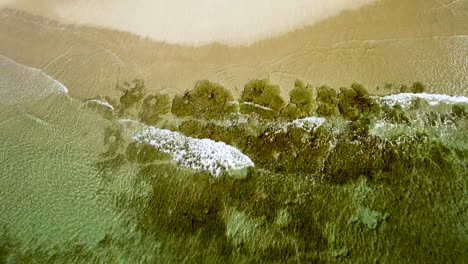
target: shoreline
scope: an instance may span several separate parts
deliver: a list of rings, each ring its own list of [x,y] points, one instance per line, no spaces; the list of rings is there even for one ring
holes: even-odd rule
[[[0,0],[0,8],[8,8],[22,11],[56,21],[61,24],[68,24],[83,27],[91,27],[116,31],[129,32],[143,38],[147,38],[155,42],[186,47],[201,47],[217,43],[230,48],[251,46],[263,41],[278,37],[339,15],[344,12],[357,10],[365,6],[377,4],[380,0],[333,0],[325,2],[304,0],[298,0],[293,3],[282,0],[267,4],[263,1],[235,2],[226,1],[221,4],[219,1],[205,0],[196,3],[182,0],[176,3],[168,3],[158,0],[154,1],[138,0],[130,5],[124,1],[113,1],[107,7],[105,2],[95,2],[87,0],[64,3],[64,0],[27,0],[10,4],[7,0]],[[108,10],[100,13],[96,10]]]
[[[367,6],[358,10],[345,12],[337,16],[308,27],[290,32],[282,36],[258,42],[252,46],[232,48],[216,43],[195,48],[157,42],[126,32],[73,25],[63,25],[56,21],[28,14],[22,11],[0,10],[0,53],[22,64],[40,69],[69,88],[71,95],[82,98],[117,94],[116,85],[137,78],[144,79],[151,91],[168,91],[173,95],[192,89],[197,80],[207,79],[219,83],[231,91],[234,96],[239,96],[245,85],[250,79],[265,78],[280,86],[282,97],[287,98],[296,77],[314,86],[329,85],[337,89],[358,81],[374,93],[376,86],[382,87],[387,83],[411,83],[417,80],[426,84],[429,92],[451,94],[468,95],[468,77],[463,72],[468,59],[461,55],[466,52],[467,35],[462,25],[447,29],[450,23],[460,20],[464,16],[446,15],[444,10],[431,9],[432,14],[415,18],[421,24],[408,29],[404,27],[409,21],[395,20],[396,25],[386,32],[379,31],[383,24],[400,17],[407,17],[414,11],[398,10],[399,14],[392,14],[387,17],[378,15],[392,7],[398,7],[400,0],[383,0],[377,5]],[[434,1],[417,1],[413,9],[419,6],[437,6]],[[432,20],[434,15],[442,15],[446,18],[434,27]],[[360,22],[359,17],[371,16],[375,23]],[[351,22],[358,24],[351,29],[345,26]],[[335,29],[335,34],[328,34]],[[354,32],[351,36],[347,32]]]

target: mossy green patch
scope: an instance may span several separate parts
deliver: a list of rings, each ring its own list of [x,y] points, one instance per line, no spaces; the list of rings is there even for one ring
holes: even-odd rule
[[[141,106],[139,113],[139,117],[140,121],[146,124],[151,125],[155,125],[161,120],[161,116],[166,114],[170,112],[171,106],[171,102],[169,96],[157,93],[159,94],[148,94],[144,99]]]
[[[245,252],[251,254],[258,254],[264,258],[262,259],[281,259],[284,261],[289,259],[294,260],[296,252],[295,249],[295,241],[285,235],[273,226],[266,223],[261,219],[253,219],[245,214],[244,212],[239,212],[234,209],[227,209],[224,214],[226,226],[226,235],[228,239],[233,245],[238,252]]]
[[[312,89],[309,85],[305,86],[302,82],[298,81],[295,82],[295,87],[290,93],[290,102],[295,105],[297,106],[297,107],[300,111],[302,115],[303,116],[307,116],[311,114],[313,109],[313,97],[312,99],[313,93]]]
[[[317,96],[316,100],[318,104],[317,110],[317,114],[320,116],[327,117],[336,115],[338,113],[338,109],[337,107],[339,100],[336,92],[334,89],[327,86],[321,86],[317,88]]]
[[[219,84],[210,82],[211,81],[203,80],[197,82],[193,90],[188,91],[182,96],[177,96],[173,99],[172,108],[172,113],[179,117],[189,116],[202,117],[209,119],[217,119],[236,111],[236,105],[232,103],[233,98],[229,91]]]
[[[452,108],[452,115],[459,118],[464,118],[468,117],[468,109],[466,109],[466,107],[462,105],[453,105]]]
[[[414,82],[411,87],[411,92],[416,93],[421,93],[425,92],[426,89],[425,85],[420,82]]]
[[[279,112],[269,108],[264,107],[260,105],[255,104],[246,102],[240,104],[240,113],[243,114],[253,115],[254,117],[263,119],[267,119],[271,120],[276,118],[279,114]]]
[[[301,111],[295,104],[291,103],[289,103],[286,107],[282,109],[279,116],[287,120],[292,120],[297,119],[302,115]]]
[[[126,151],[126,156],[129,161],[136,162],[143,164],[152,163],[156,161],[171,160],[171,156],[169,154],[158,151],[155,147],[150,145],[146,143],[132,142],[127,146]]]
[[[246,84],[241,96],[240,102],[247,102],[257,104],[261,106],[266,107],[278,112],[283,108],[285,104],[284,99],[280,95],[280,90],[279,86],[271,84],[269,82],[266,78],[261,80],[251,80]]]
[[[122,88],[120,85],[116,88],[124,93],[120,98],[120,103],[119,116],[124,117],[133,117],[137,115],[140,105],[141,101],[145,95],[145,85],[143,80],[139,79],[136,79],[131,82],[125,82]]]
[[[100,163],[111,179],[115,171],[108,168],[131,166],[133,170],[128,185],[119,197],[119,208],[136,219],[138,229],[146,237],[156,237],[161,240],[161,247],[167,251],[156,250],[157,254],[167,254],[169,262],[259,263],[332,263],[336,262],[365,263],[371,261],[386,263],[452,262],[467,259],[468,245],[464,229],[467,203],[466,198],[468,153],[465,137],[466,109],[460,104],[439,109],[432,108],[423,102],[414,102],[411,108],[378,106],[361,85],[354,84],[337,95],[333,88],[321,87],[317,90],[317,111],[326,116],[334,115],[324,124],[311,130],[285,124],[283,119],[274,120],[279,112],[270,105],[253,100],[265,93],[267,82],[255,81],[250,83],[243,102],[239,104],[248,115],[236,114],[213,120],[200,120],[203,116],[175,119],[176,129],[187,135],[221,141],[237,147],[253,160],[255,167],[237,172],[241,177],[235,178],[222,175],[216,179],[206,173],[183,169],[168,160],[154,158],[150,146],[134,143],[117,147],[110,158]],[[451,139],[450,144],[435,133],[429,133],[428,129],[438,130],[450,126],[461,136]],[[281,116],[291,119],[302,113],[292,95],[290,104],[280,111]],[[415,123],[423,125],[412,133],[390,130],[399,127],[409,127]],[[298,80],[295,87],[299,99],[307,86]],[[375,131],[376,126],[389,130],[385,137]],[[261,111],[268,111],[276,114],[260,116]],[[336,115],[339,110],[343,116]]]
[[[380,111],[380,107],[372,100],[367,91],[362,85],[358,84],[352,84],[350,89],[344,87],[340,89],[341,91],[339,95],[339,101],[338,105],[339,109],[341,115],[346,118],[353,119],[357,118],[359,114],[378,114]]]
[[[192,119],[184,121],[179,125],[179,131],[186,135],[187,136],[194,137],[198,137],[202,132],[204,128],[204,124],[201,122],[197,120],[193,120]]]
[[[387,213],[383,213],[378,211],[374,211],[364,207],[360,207],[356,212],[356,213],[350,220],[350,222],[355,222],[359,224],[361,224],[370,229],[376,229],[379,223],[386,220],[388,218],[389,214]]]

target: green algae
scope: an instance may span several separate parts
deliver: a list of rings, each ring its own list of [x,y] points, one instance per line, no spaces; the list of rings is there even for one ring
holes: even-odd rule
[[[179,126],[178,130],[187,136],[194,137],[198,137],[202,132],[204,128],[204,124],[201,122],[197,120],[193,120],[191,119],[189,120],[183,121]]]
[[[34,252],[26,257],[14,252],[15,241],[9,238],[0,244],[0,258],[6,259],[14,255],[17,262],[36,258],[41,262],[60,262],[67,258],[73,262],[127,262],[201,263],[332,263],[337,262],[360,263],[373,262],[390,263],[453,262],[466,259],[468,250],[465,227],[468,154],[465,132],[466,108],[462,105],[455,105],[443,110],[429,106],[422,101],[407,109],[400,107],[377,106],[362,86],[355,84],[337,94],[333,88],[321,87],[317,89],[317,114],[330,117],[325,123],[309,131],[296,126],[284,126],[281,119],[292,120],[303,115],[311,102],[298,100],[308,96],[311,88],[298,81],[294,84],[297,93],[287,106],[274,107],[259,100],[254,102],[252,94],[268,87],[267,81],[253,81],[244,99],[252,98],[251,104],[239,104],[241,114],[233,110],[230,115],[216,113],[212,107],[230,103],[231,97],[212,95],[208,92],[216,84],[199,84],[199,92],[190,91],[186,98],[190,104],[180,101],[185,95],[174,98],[171,112],[179,118],[170,127],[191,137],[208,138],[236,146],[254,161],[256,167],[237,172],[241,177],[227,174],[215,179],[205,171],[196,171],[181,168],[147,144],[128,141],[117,127],[109,127],[104,135],[105,151],[97,165],[105,182],[115,190],[118,211],[130,218],[139,237],[134,236],[117,238],[110,236],[102,240],[97,248],[77,248],[51,259],[46,257],[50,252]],[[417,131],[377,133],[373,127],[382,121],[412,129],[416,121],[424,125]],[[450,144],[429,129],[440,130],[440,124],[453,124],[460,135]],[[200,109],[201,114],[183,114],[181,109]],[[142,96],[136,104],[141,110],[147,97]],[[162,127],[164,114],[154,116],[161,119],[153,124]],[[114,255],[126,254],[117,261]],[[260,111],[270,111],[274,114],[269,115]]]
[[[136,116],[140,104],[145,95],[145,85],[143,80],[139,79],[135,79],[131,82],[125,82],[123,86],[124,87],[118,86],[117,89],[122,91],[123,93],[119,100],[120,104],[119,115],[121,117],[131,117]]]
[[[464,118],[468,117],[468,109],[466,109],[466,107],[462,105],[453,105],[452,108],[452,115],[455,117],[460,118]]]
[[[141,164],[145,164],[152,163],[156,161],[170,160],[171,158],[170,154],[163,153],[159,151],[156,148],[146,143],[131,142],[127,147],[125,152],[127,160],[134,162],[137,162]]]
[[[289,103],[286,107],[282,109],[279,116],[287,120],[294,120],[299,118],[302,114],[301,110],[295,104],[291,103]]]
[[[172,106],[172,113],[179,117],[189,116],[202,117],[209,119],[217,119],[232,112],[236,111],[236,106],[231,103],[233,99],[231,93],[225,88],[219,84],[211,82],[207,80],[197,81],[193,90],[185,92],[183,96],[178,95],[173,99]]]
[[[314,108],[313,101],[313,91],[311,86],[310,85],[306,85],[300,81],[296,80],[294,89],[290,91],[290,102],[296,106],[300,110],[301,114],[301,116],[307,116],[312,114],[313,106]]]
[[[376,229],[379,223],[383,222],[384,221],[389,217],[389,213],[384,213],[377,211],[370,210],[369,208],[364,207],[360,207],[356,212],[356,213],[350,220],[350,222],[356,222],[365,226],[366,227],[370,229]]]
[[[328,117],[338,114],[338,108],[337,108],[339,100],[336,92],[334,89],[327,86],[321,86],[317,88],[317,96],[316,100],[318,104],[317,109],[317,113],[319,116]]]
[[[363,114],[375,114],[380,112],[380,108],[369,96],[369,94],[365,88],[361,85],[356,83],[351,85],[351,88],[346,88],[344,87],[340,88],[339,101],[338,106],[341,116],[351,119],[355,119],[358,115]]]
[[[141,108],[139,112],[139,117],[140,121],[149,125],[154,125],[158,123],[162,119],[162,115],[169,113],[171,108],[171,102],[169,96],[157,93],[159,94],[148,94],[144,99],[142,103]]]
[[[279,86],[271,84],[266,78],[261,80],[252,80],[248,82],[245,86],[240,99],[240,103],[251,103],[255,105],[261,106],[262,107],[257,107],[249,105],[244,107],[243,111],[248,113],[250,111],[259,113],[263,117],[264,114],[267,118],[271,118],[277,116],[280,110],[284,107],[285,103],[284,99],[280,95],[280,90]]]
[[[415,82],[409,86],[404,84],[400,85],[399,90],[400,93],[422,93],[426,91],[426,87],[423,83],[419,82]]]

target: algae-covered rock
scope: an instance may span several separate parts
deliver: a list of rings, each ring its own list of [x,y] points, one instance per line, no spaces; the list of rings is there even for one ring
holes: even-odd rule
[[[452,115],[459,118],[468,117],[468,109],[466,109],[466,107],[462,105],[453,105],[452,108]]]
[[[279,112],[267,107],[249,102],[241,102],[239,110],[241,114],[246,114],[251,115],[257,118],[268,119],[272,120],[279,116]]]
[[[143,164],[151,163],[157,161],[167,160],[171,160],[171,156],[168,154],[159,151],[152,146],[146,143],[132,142],[127,146],[126,151],[126,156],[129,161],[134,161]]]
[[[341,115],[346,118],[352,119],[357,117],[360,114],[373,114],[371,113],[379,114],[380,110],[379,106],[374,102],[367,91],[362,85],[355,83],[351,85],[351,88],[346,88],[342,87],[340,90],[338,107]]]
[[[147,232],[156,233],[161,231],[178,233],[187,232],[191,232],[205,228],[217,228],[217,226],[222,224],[220,213],[222,210],[220,187],[219,183],[210,181],[211,178],[207,172],[196,172],[181,168],[171,163],[165,163],[163,164],[153,164],[148,166],[142,167],[137,176],[139,181],[145,182],[151,186],[152,190],[146,204],[140,204],[136,205],[139,210],[138,216],[140,228]]]
[[[280,113],[280,117],[284,118],[287,120],[293,120],[299,118],[301,115],[302,114],[300,109],[294,104],[293,103],[289,103],[286,107],[282,109]]]
[[[401,86],[400,84],[399,92],[402,93],[410,93],[411,91],[411,87],[409,87],[406,85],[402,84]]]
[[[141,102],[145,95],[145,85],[143,80],[139,79],[134,79],[131,83],[127,82],[124,83],[123,87],[118,86],[117,89],[122,90],[123,94],[120,98],[120,104],[119,117],[134,117],[138,115],[138,112]]]
[[[305,86],[301,81],[297,80],[296,80],[295,84],[295,88],[290,92],[290,102],[296,106],[300,111],[303,116],[306,116],[311,114],[312,113],[313,105],[313,97],[312,99],[313,94],[312,89],[309,85]]]
[[[280,95],[280,90],[279,86],[271,84],[265,79],[260,80],[251,80],[246,84],[241,96],[240,102],[246,102],[256,104],[273,110],[274,111],[278,112],[284,107],[285,103],[283,99]]]
[[[229,91],[219,84],[211,82],[207,80],[197,81],[193,90],[185,92],[183,96],[177,96],[173,99],[172,108],[172,113],[180,117],[188,116],[203,117],[209,119],[217,119],[236,111],[236,105],[232,103],[233,98]]]
[[[425,92],[426,88],[425,85],[420,82],[414,82],[411,87],[411,92],[414,93],[421,93]]]
[[[258,219],[250,217],[244,212],[239,212],[233,208],[229,208],[223,212],[223,217],[225,221],[226,237],[232,244],[237,251],[242,252],[247,252],[250,254],[259,254],[267,259],[281,259],[286,260],[290,258],[293,259],[296,253],[294,249],[295,241],[285,236],[278,230],[269,224],[265,223],[264,219]]]
[[[248,128],[247,125],[225,126],[221,125],[211,122],[202,127],[201,133],[197,136],[200,138],[208,138],[215,141],[219,141],[236,147],[241,150],[247,149],[248,138],[252,135],[253,131]]]
[[[336,91],[332,88],[324,85],[317,88],[317,96],[316,101],[320,103],[330,104],[335,105],[337,105],[339,100],[338,99]]]
[[[403,108],[398,104],[393,107],[390,107],[386,106],[382,108],[382,118],[387,121],[394,123],[400,124],[404,124],[408,125],[410,124],[410,120],[408,116],[403,110]]]
[[[320,116],[327,117],[336,115],[338,113],[338,109],[337,106],[339,101],[337,95],[336,91],[334,89],[327,86],[321,86],[317,88],[317,96],[316,100],[318,104],[317,110],[317,114]]]
[[[158,93],[156,94],[148,94],[144,99],[141,106],[139,114],[140,121],[145,123],[149,125],[154,125],[160,121],[162,115],[169,113],[171,106],[171,102],[169,96]]]
[[[103,157],[108,158],[116,156],[120,150],[123,146],[124,139],[123,138],[122,130],[117,126],[113,125],[105,128],[104,137],[104,144],[106,148],[107,148],[105,152],[100,155]]]
[[[324,117],[328,117],[336,115],[338,112],[338,110],[336,106],[331,104],[326,104],[322,103],[318,105],[317,111],[316,111],[318,116]]]
[[[350,219],[350,222],[355,222],[359,224],[361,224],[365,226],[369,229],[376,229],[379,223],[386,220],[389,216],[389,214],[388,213],[384,213],[377,211],[371,210],[368,208],[364,207],[360,207],[357,211],[355,215]]]
[[[179,131],[185,135],[187,136],[194,137],[198,137],[203,131],[204,125],[202,122],[195,120],[190,119],[190,120],[183,121],[179,126]]]
[[[425,99],[421,98],[416,98],[414,99],[413,99],[409,107],[412,110],[423,110],[429,106],[428,102]]]

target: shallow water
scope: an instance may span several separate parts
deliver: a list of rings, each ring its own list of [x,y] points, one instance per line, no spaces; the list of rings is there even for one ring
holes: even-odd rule
[[[104,146],[103,139],[104,127],[108,122],[98,115],[82,109],[81,102],[69,97],[61,85],[40,71],[17,64],[3,56],[0,60],[0,150],[0,201],[0,224],[2,231],[11,234],[13,240],[18,239],[23,251],[44,246],[48,248],[69,246],[71,242],[78,244],[91,245],[95,244],[103,238],[109,230],[119,225],[119,219],[112,210],[110,196],[104,192],[100,192],[101,186],[97,170],[94,165]]]
[[[180,9],[180,2],[144,1],[84,1],[42,0],[0,1],[0,5],[23,9],[43,17],[9,9],[0,9],[0,55],[0,75],[0,262],[15,263],[247,263],[384,262],[464,262],[468,248],[466,189],[468,185],[467,56],[467,1],[404,0],[358,1],[247,1],[227,2],[211,1],[185,2],[184,9]],[[312,84],[310,94],[314,109],[323,102],[316,101],[318,85],[328,84],[337,89],[353,82],[362,82],[372,94],[396,93],[396,84],[420,81],[426,84],[429,92],[453,95],[404,94],[367,98],[381,103],[378,109],[361,109],[356,120],[345,116],[363,106],[363,102],[343,99],[345,111],[330,103],[336,116],[322,117],[303,115],[299,118],[267,119],[281,114],[262,101],[237,102],[246,83],[255,78],[268,78],[277,85],[286,105],[297,77]],[[143,108],[147,93],[158,91],[173,96],[189,89],[200,79],[209,79],[222,84],[234,97],[226,104],[212,108],[240,106],[233,114],[218,120],[210,120],[204,114],[181,110],[177,113],[170,106]],[[121,84],[139,77],[147,83],[143,95],[123,90]],[[120,118],[142,119],[141,112],[147,110],[152,127],[139,123],[133,130],[123,125]],[[182,99],[202,110],[204,100],[218,100],[212,92]],[[426,99],[428,104],[413,102],[414,97]],[[370,111],[370,120],[360,112]],[[216,40],[223,44],[206,44]]]
[[[296,262],[331,261],[342,258],[351,262],[363,262],[377,254],[390,264],[395,258],[391,253],[396,248],[403,251],[398,261],[410,258],[414,261],[463,259],[468,246],[464,226],[465,211],[464,188],[467,184],[466,165],[467,160],[466,117],[454,118],[452,105],[429,106],[428,111],[437,110],[442,115],[424,116],[424,122],[418,122],[419,116],[411,116],[408,125],[392,120],[375,120],[367,126],[367,118],[351,121],[336,117],[324,118],[312,117],[290,120],[262,120],[254,113],[229,116],[215,122],[196,118],[201,125],[199,135],[187,135],[134,122],[123,122],[117,117],[124,106],[103,99],[79,100],[66,93],[66,88],[39,70],[23,66],[3,56],[0,60],[0,153],[0,201],[0,234],[0,260],[7,262],[87,263],[98,262],[127,263],[174,263],[187,262],[235,263],[251,261],[270,263],[290,261]],[[156,123],[177,130],[183,119],[171,117],[168,123]],[[361,122],[369,129],[369,135],[362,136]],[[437,251],[436,255],[426,256],[426,247]],[[251,111],[265,111],[265,105],[260,105]],[[415,237],[424,241],[422,246],[410,239]],[[407,251],[408,242],[418,250]],[[426,235],[429,227],[438,235]]]

